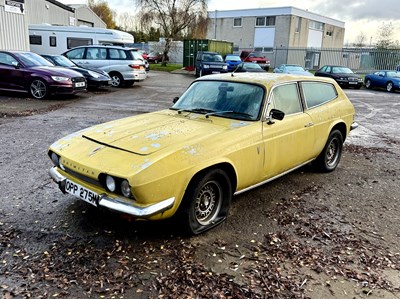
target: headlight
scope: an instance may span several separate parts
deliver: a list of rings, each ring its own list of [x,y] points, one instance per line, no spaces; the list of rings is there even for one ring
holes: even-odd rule
[[[207,65],[203,65],[203,68],[209,68],[211,66]]]
[[[69,77],[55,76],[51,76],[51,77],[53,80],[58,82],[63,81],[69,81],[70,79]]]
[[[95,78],[99,78],[101,76],[97,73],[92,71],[88,71],[89,75]]]
[[[53,152],[52,154],[51,152],[51,159],[52,161],[55,166],[59,167],[60,163],[59,165],[59,156]]]
[[[106,177],[106,186],[109,191],[114,192],[116,189],[116,183],[114,178],[108,175]]]
[[[225,65],[224,64],[223,69],[227,69],[227,66]]]
[[[123,180],[121,183],[121,191],[122,195],[126,197],[130,197],[131,196],[131,192],[130,188],[129,183],[127,180]]]

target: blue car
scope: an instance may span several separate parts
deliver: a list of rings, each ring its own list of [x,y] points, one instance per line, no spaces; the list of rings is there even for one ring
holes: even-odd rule
[[[225,63],[227,63],[228,67],[228,71],[234,71],[237,67],[242,61],[239,55],[235,54],[227,54],[225,57]]]
[[[400,72],[392,70],[381,70],[366,75],[364,80],[366,88],[370,89],[371,88],[383,88],[387,90],[385,91],[392,92],[396,90],[400,90]]]

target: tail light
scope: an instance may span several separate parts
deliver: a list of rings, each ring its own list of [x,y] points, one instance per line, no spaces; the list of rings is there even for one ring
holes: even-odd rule
[[[132,64],[128,66],[134,69],[140,70],[144,70],[146,68],[142,65],[138,65]]]

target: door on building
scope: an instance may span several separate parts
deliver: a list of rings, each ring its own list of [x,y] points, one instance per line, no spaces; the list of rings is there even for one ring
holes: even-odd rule
[[[305,59],[305,68],[308,69],[319,69],[320,57],[321,52],[317,51],[307,51]]]

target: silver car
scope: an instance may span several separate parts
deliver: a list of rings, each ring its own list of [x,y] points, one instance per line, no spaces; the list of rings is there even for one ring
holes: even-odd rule
[[[143,61],[142,57],[137,50],[133,49],[116,46],[96,45],[91,45],[87,46],[82,46],[74,48],[62,54],[80,66],[88,68],[103,70],[109,74],[112,79],[112,86],[117,87],[127,87],[132,85],[136,82],[146,79],[145,63]]]

